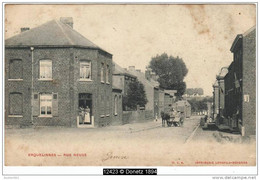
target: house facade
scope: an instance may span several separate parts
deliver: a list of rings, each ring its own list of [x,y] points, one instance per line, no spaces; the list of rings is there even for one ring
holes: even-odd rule
[[[230,118],[229,124],[232,129],[239,130],[243,136],[252,135],[256,135],[256,38],[256,27],[253,27],[243,34],[239,34],[235,39],[230,50],[233,54],[233,61],[230,66],[229,71],[225,78],[226,94],[226,101],[233,101],[228,103],[225,108],[226,115],[233,118]]]
[[[243,34],[237,35],[230,49],[233,54],[233,60],[228,68],[223,68],[229,71],[225,72],[221,70],[221,74],[217,76],[217,83],[214,87],[214,106],[218,111],[213,113],[217,113],[219,115],[217,119],[217,125],[223,125],[227,127],[232,131],[236,131],[240,132],[242,136],[248,136],[256,134],[256,38],[256,29],[257,28],[253,27]]]
[[[158,108],[159,100],[159,83],[154,79],[155,75],[156,74],[151,74],[150,70],[148,70],[144,73],[143,74],[140,70],[136,70],[135,67],[136,66],[131,66],[128,68],[128,72],[133,75],[137,77],[137,80],[141,82],[144,86],[144,87],[148,102],[147,103],[145,106],[145,110],[150,111],[150,113],[151,115],[148,116],[158,117],[159,111],[159,106]]]
[[[112,55],[97,46],[85,38],[73,29],[73,23],[72,18],[55,20],[46,23],[38,27],[23,32],[6,40],[5,43],[5,124],[8,125],[28,126],[32,125],[41,126],[57,126],[80,127],[96,127],[105,126],[111,124],[113,111],[112,100]]]
[[[121,89],[117,87],[113,86],[112,93],[113,108],[112,113],[113,111],[113,119],[111,123],[113,125],[122,125],[123,123],[123,113],[122,100],[123,98],[122,89]]]
[[[129,73],[128,72],[128,71],[124,69],[114,62],[113,65],[113,85],[114,85],[119,88],[123,90],[122,91],[123,95],[127,95],[128,87],[129,87],[129,83],[134,82],[136,81],[137,77]]]

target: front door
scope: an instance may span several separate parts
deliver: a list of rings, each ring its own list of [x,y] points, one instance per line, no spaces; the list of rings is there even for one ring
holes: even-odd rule
[[[79,124],[90,124],[92,123],[91,119],[92,115],[92,94],[88,93],[80,93],[79,96],[79,109],[80,119]]]

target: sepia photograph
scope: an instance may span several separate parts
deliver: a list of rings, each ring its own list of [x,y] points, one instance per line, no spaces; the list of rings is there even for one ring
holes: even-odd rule
[[[257,163],[257,112],[257,103],[256,28],[257,5],[253,3],[197,4],[129,4],[72,4],[7,4],[3,5],[3,55],[3,95],[4,105],[3,109],[4,167],[48,166],[121,167],[209,167],[256,167]]]

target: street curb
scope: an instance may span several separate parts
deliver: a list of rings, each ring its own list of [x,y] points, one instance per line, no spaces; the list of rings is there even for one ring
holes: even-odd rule
[[[162,126],[160,125],[156,125],[158,126],[153,126],[145,128],[144,128],[137,130],[130,130],[130,133],[138,132],[147,130],[154,129]]]
[[[195,134],[195,133],[200,126],[200,123],[199,123],[196,128],[195,128],[190,136],[186,139],[184,144],[189,143],[192,139]]]

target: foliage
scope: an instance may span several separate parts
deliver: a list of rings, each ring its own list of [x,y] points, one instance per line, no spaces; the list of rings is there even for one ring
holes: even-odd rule
[[[213,98],[211,98],[213,97],[207,98],[199,99],[193,98],[187,101],[190,103],[192,112],[200,112],[204,110],[207,110],[207,102],[211,103],[213,102]]]
[[[181,58],[177,57],[169,56],[165,53],[163,53],[163,54],[152,57],[151,62],[150,60],[149,68],[150,68],[159,76],[158,81],[160,83],[160,87],[164,89],[177,90],[177,96],[181,97],[184,93],[186,88],[186,83],[183,81],[185,76],[187,75],[188,71],[185,64]]]
[[[126,110],[136,110],[138,104],[141,107],[145,107],[148,101],[146,95],[144,88],[144,86],[141,82],[137,81],[133,82],[130,82],[128,85],[127,95],[125,96],[123,96],[123,109]]]

